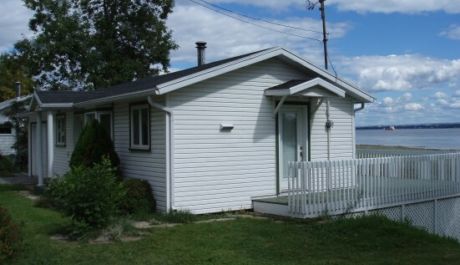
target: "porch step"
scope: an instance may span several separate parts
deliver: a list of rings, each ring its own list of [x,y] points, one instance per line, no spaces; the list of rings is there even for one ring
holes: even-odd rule
[[[253,208],[254,212],[265,214],[275,215],[282,216],[289,216],[288,206],[287,203],[279,202],[276,201],[271,198],[267,199],[257,199],[253,200]]]

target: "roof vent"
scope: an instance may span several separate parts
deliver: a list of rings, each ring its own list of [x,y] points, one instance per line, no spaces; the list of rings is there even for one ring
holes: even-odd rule
[[[205,64],[205,53],[206,45],[207,43],[203,41],[198,41],[196,42],[197,54],[197,65],[200,66]]]

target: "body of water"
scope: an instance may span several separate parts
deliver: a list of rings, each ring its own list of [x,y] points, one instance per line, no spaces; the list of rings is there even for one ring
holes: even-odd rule
[[[356,130],[356,144],[393,146],[400,146],[415,147],[439,149],[460,149],[460,128],[454,128],[452,129],[401,129],[393,131],[387,131],[382,129],[376,130]]]

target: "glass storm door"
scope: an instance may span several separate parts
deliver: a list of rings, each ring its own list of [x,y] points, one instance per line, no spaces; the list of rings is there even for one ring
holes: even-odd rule
[[[291,106],[287,105],[282,107],[278,115],[278,131],[279,151],[278,155],[279,171],[279,188],[280,192],[287,190],[288,186],[289,162],[296,161],[302,161],[306,160],[307,132],[307,127],[306,118],[307,114],[305,106]]]

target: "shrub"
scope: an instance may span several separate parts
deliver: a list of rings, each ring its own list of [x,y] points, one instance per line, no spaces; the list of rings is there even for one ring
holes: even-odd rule
[[[11,217],[6,209],[0,207],[0,264],[7,259],[11,258],[18,250],[20,246],[21,240],[20,230],[18,225],[17,225],[12,221]]]
[[[4,156],[0,154],[0,176],[10,176],[14,171],[14,164],[11,158],[7,156]]]
[[[85,126],[79,137],[71,157],[70,164],[71,167],[76,167],[80,166],[87,167],[92,167],[93,165],[102,161],[103,157],[108,157],[112,166],[117,168],[119,165],[119,159],[117,154],[115,151],[114,146],[109,134],[99,122],[94,120]]]
[[[75,227],[80,228],[84,228],[88,227],[95,228],[100,228],[106,226],[109,222],[111,217],[115,216],[118,212],[119,204],[125,195],[125,189],[121,182],[117,181],[114,168],[111,165],[109,159],[103,159],[101,163],[97,163],[93,167],[87,168],[80,166],[72,168],[70,172],[65,175],[50,182],[46,192],[52,201],[52,205],[61,210],[66,214],[70,216],[74,222]]]
[[[124,214],[145,213],[155,211],[155,202],[151,187],[147,181],[138,179],[127,179],[122,182],[126,190],[126,195],[121,203],[120,208]]]

